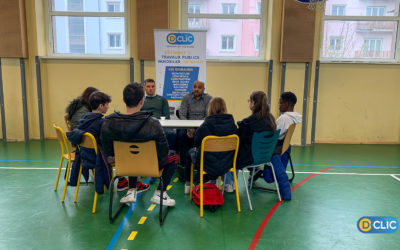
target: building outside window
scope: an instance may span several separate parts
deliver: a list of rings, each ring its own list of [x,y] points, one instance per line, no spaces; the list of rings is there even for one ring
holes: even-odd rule
[[[47,8],[49,29],[48,38],[50,45],[48,48],[48,55],[66,57],[79,55],[79,57],[93,56],[120,57],[127,57],[129,54],[126,37],[130,37],[126,33],[126,21],[128,16],[127,9],[127,1],[123,0],[118,1],[96,0],[46,0],[48,3]]]
[[[120,12],[121,3],[119,2],[107,2],[107,6],[108,12]]]
[[[235,36],[231,35],[225,35],[221,36],[221,51],[235,51]]]
[[[222,6],[222,13],[225,14],[235,14],[235,10],[236,4],[232,3],[223,3]]]
[[[108,38],[109,44],[109,48],[118,49],[122,48],[121,41],[121,34],[110,34],[112,33],[108,34],[109,40]]]
[[[207,32],[207,59],[230,60],[265,60],[265,46],[263,41],[265,41],[266,23],[266,15],[267,11],[262,11],[268,0],[182,0],[182,28],[192,30],[203,30]],[[259,43],[255,42],[255,35],[258,35]],[[260,47],[257,51],[256,46]]]
[[[259,34],[255,34],[254,37],[254,50],[258,51],[260,47],[260,45]]]
[[[332,5],[332,14],[330,15],[335,16],[344,16],[345,14],[345,5]]]
[[[389,0],[385,1],[377,0],[329,0],[325,2],[325,10],[322,22],[320,61],[362,61],[398,63],[400,60],[400,48],[396,46],[399,42],[398,26],[400,22],[399,10],[400,0]],[[340,8],[345,5],[345,8]]]

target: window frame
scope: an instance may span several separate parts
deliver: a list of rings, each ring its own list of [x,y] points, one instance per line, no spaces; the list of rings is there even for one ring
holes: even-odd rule
[[[222,52],[235,52],[236,50],[236,36],[232,34],[222,34],[220,38],[220,44],[219,51]],[[231,49],[228,48],[229,42],[227,38],[227,47],[225,50],[223,47],[223,39],[224,37],[231,38],[233,38],[233,48]]]
[[[130,39],[128,39],[130,36],[130,20],[129,16],[130,4],[130,0],[125,0],[123,5],[124,7],[124,11],[116,12],[108,12],[107,0],[105,2],[107,11],[102,12],[68,11],[52,11],[52,0],[46,0],[45,9],[45,18],[47,30],[46,32],[47,52],[47,58],[60,58],[81,59],[130,59]],[[58,16],[72,17],[70,16],[82,17],[84,18],[84,22],[86,25],[86,21],[85,17],[112,18],[123,18],[124,20],[125,28],[124,26],[125,37],[124,41],[121,41],[121,47],[124,42],[125,44],[125,54],[94,54],[62,53],[55,53],[53,48],[54,44],[53,37],[53,17]],[[121,33],[119,32],[105,32],[105,34],[112,33]],[[114,50],[120,50],[118,47]],[[117,1],[110,1],[113,2],[119,2]],[[107,37],[108,40],[108,34]],[[86,46],[85,49],[86,52]]]
[[[386,64],[400,64],[400,10],[398,16],[332,16],[330,11],[330,15],[326,15],[324,10],[321,21],[320,38],[319,59],[321,62],[332,63],[337,62],[360,63],[368,63],[375,64],[373,63]],[[370,57],[362,58],[342,58],[336,57],[334,58],[322,57],[323,53],[324,43],[324,35],[325,21],[379,21],[390,21],[397,22],[397,31],[395,39],[396,39],[395,44],[394,58],[368,58]],[[325,6],[327,3],[325,1]]]
[[[108,45],[107,48],[113,50],[119,50],[123,49],[122,44],[122,37],[123,37],[121,32],[107,32]],[[118,47],[112,47],[110,46],[111,36],[113,35],[119,35],[120,37],[120,46]]]
[[[270,38],[267,38],[267,33],[270,37],[270,27],[266,25],[268,20],[267,14],[270,14],[269,10],[271,2],[268,0],[261,0],[261,8],[259,14],[224,14],[212,13],[214,14],[202,13],[198,14],[192,13],[188,13],[189,0],[181,0],[181,19],[180,21],[182,30],[189,30],[188,25],[188,18],[209,19],[220,19],[224,20],[234,19],[238,20],[253,19],[260,20],[260,47],[258,56],[207,56],[206,61],[232,61],[241,62],[245,61],[256,62],[265,62],[267,47],[269,48],[270,44]],[[218,48],[220,48],[221,42],[217,41],[219,42]],[[194,29],[189,31],[198,31]]]

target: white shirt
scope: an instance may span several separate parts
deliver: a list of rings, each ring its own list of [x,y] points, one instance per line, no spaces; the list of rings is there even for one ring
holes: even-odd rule
[[[282,130],[280,132],[279,140],[283,140],[286,134],[288,129],[291,124],[295,123],[297,124],[302,122],[302,117],[299,113],[295,112],[284,112],[276,121],[277,129],[278,129]]]

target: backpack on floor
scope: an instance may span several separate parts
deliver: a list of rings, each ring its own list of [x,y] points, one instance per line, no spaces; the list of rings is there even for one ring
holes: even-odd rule
[[[209,211],[215,212],[219,207],[223,205],[224,201],[221,191],[214,183],[204,183],[203,186],[203,203],[204,209],[211,210]],[[200,205],[200,185],[197,185],[193,190],[192,195],[193,193],[193,200],[199,207]]]

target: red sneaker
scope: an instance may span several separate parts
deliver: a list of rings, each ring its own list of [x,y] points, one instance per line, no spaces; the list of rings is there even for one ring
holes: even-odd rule
[[[138,181],[137,186],[136,184],[137,192],[138,194],[142,192],[148,191],[150,187],[149,186],[148,184],[144,184],[142,181]]]
[[[121,179],[118,180],[117,191],[123,191],[127,189],[128,189],[128,180],[125,178]]]

